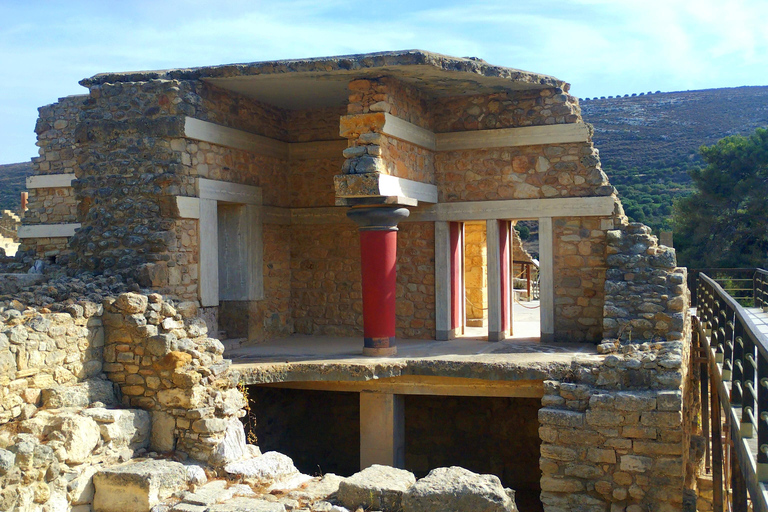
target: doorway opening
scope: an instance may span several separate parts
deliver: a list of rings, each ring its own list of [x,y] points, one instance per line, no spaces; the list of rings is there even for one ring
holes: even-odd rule
[[[538,221],[519,222],[504,220],[454,222],[450,223],[452,328],[456,336],[497,341],[505,339],[540,340],[541,325],[540,312],[538,246],[530,244],[526,247],[526,240],[537,241]],[[532,255],[529,248],[537,248]]]

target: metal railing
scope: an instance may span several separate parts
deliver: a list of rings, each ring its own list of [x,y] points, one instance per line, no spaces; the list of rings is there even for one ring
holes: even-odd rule
[[[768,482],[768,334],[768,316],[762,331],[760,317],[763,305],[768,305],[768,271],[752,269],[751,298],[761,308],[746,308],[738,302],[744,302],[744,296],[733,297],[713,278],[702,272],[698,272],[696,288],[698,302],[694,319],[693,346],[699,350],[701,369],[701,396],[704,434],[708,439],[711,425],[711,450],[707,444],[706,463],[712,470],[714,512],[721,512],[727,509],[737,511],[748,510],[750,501],[754,511],[768,512],[766,486]]]

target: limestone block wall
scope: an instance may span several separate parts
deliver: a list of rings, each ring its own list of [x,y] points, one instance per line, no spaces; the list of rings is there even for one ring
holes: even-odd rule
[[[403,338],[434,339],[436,326],[435,313],[435,285],[434,224],[427,222],[401,222],[398,227],[398,251],[396,299],[396,335]]]
[[[51,313],[44,310],[27,309],[15,301],[0,309],[0,425],[15,419],[30,418],[41,404],[43,390],[62,385],[74,384],[98,376],[102,370],[102,356],[104,344],[104,333],[100,317],[102,306],[87,301],[68,305],[65,312]]]
[[[18,242],[18,236],[17,231],[21,221],[20,217],[10,210],[3,210],[0,213],[0,235],[13,241],[14,242]]]
[[[39,108],[39,117],[35,127],[39,156],[32,158],[34,175],[69,174],[80,175],[79,163],[75,154],[76,146],[74,134],[82,108],[88,101],[88,95],[78,95],[61,98],[56,103]],[[77,201],[72,187],[58,187],[54,188],[34,188],[29,190],[28,209],[25,213],[24,224],[34,225],[45,224],[64,224],[77,222]],[[33,251],[40,257],[51,257],[66,251],[67,238],[57,238],[21,239],[20,251]]]
[[[562,378],[545,382],[545,394],[539,414],[541,445],[542,500],[546,512],[573,510],[657,510],[661,512],[681,511],[690,441],[690,427],[684,420],[683,411],[690,389],[687,384],[689,351],[687,343],[677,341],[651,344],[631,344],[596,364],[585,361],[575,362]]]
[[[656,236],[651,235],[650,228],[639,223],[631,223],[607,232],[607,265],[605,287],[605,304],[603,314],[604,338],[627,340],[684,340],[690,329],[690,317],[689,313],[690,295],[686,285],[687,269],[677,267],[674,249],[658,245]]]
[[[245,400],[237,389],[238,375],[228,371],[231,362],[222,358],[224,347],[217,339],[208,338],[205,322],[197,316],[197,308],[193,302],[178,303],[166,302],[159,293],[146,296],[134,293],[125,293],[115,298],[106,299],[103,320],[105,328],[104,371],[111,380],[121,386],[123,405],[147,410],[152,412],[152,449],[161,452],[179,450],[198,460],[217,465],[244,457],[246,451],[242,425],[238,419],[244,415]]]
[[[343,172],[352,174],[381,173],[421,182],[435,184],[434,167],[435,152],[409,142],[381,133],[386,113],[425,129],[431,130],[433,121],[428,102],[423,93],[416,89],[390,77],[383,77],[378,79],[358,79],[349,83],[350,94],[347,109],[348,115],[341,118],[341,135],[350,140],[350,146],[345,152],[348,161],[344,162]]]
[[[195,195],[195,184],[172,146],[172,141],[182,136],[184,107],[179,81],[155,80],[147,82],[127,82],[98,84],[90,86],[90,99],[83,108],[75,134],[76,152],[81,171],[74,186],[79,205],[78,217],[83,226],[69,242],[76,255],[73,264],[76,268],[97,270],[114,269],[124,272],[130,272],[145,264],[164,262],[169,266],[198,263],[187,254],[191,251],[178,243],[190,227],[177,221],[174,195]],[[164,287],[182,297],[189,296],[191,287],[182,285]]]
[[[430,104],[430,109],[433,113],[434,131],[438,133],[477,130],[570,123],[578,122],[580,115],[579,100],[560,88],[546,88],[538,90],[519,91],[481,95],[440,98]]]
[[[359,236],[356,226],[351,222],[340,224],[304,225],[291,225],[291,306],[295,331],[302,334],[321,334],[345,336],[361,335],[363,323]]]
[[[591,143],[568,143],[560,144],[438,152],[435,157],[436,184],[438,185],[440,202],[596,196],[610,195],[614,192],[601,168],[597,154]]]
[[[553,223],[554,239],[554,281],[555,327],[556,339],[560,341],[599,342],[603,337],[603,327],[602,323],[605,292],[604,288],[606,267],[606,232],[614,227],[614,219],[609,217],[578,217],[576,218],[556,218]]]

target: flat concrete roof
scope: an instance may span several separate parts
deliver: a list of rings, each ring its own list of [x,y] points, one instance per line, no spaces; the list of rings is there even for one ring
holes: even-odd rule
[[[487,94],[498,92],[558,87],[566,91],[571,87],[566,82],[550,76],[501,66],[494,66],[479,58],[458,58],[420,50],[398,51],[314,58],[270,61],[151,71],[101,73],[79,81],[83,86],[120,82],[145,81],[155,79],[202,80],[217,86],[269,104],[288,109],[304,109],[346,105],[348,96],[347,83],[355,78],[391,76],[416,86],[429,96],[436,97]]]

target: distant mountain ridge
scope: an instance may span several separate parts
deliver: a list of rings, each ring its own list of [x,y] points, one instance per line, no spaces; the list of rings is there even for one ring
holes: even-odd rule
[[[17,212],[20,207],[20,193],[26,190],[26,178],[32,175],[33,169],[31,162],[0,165],[0,211],[6,209]]]
[[[584,99],[580,101],[584,120],[594,126],[594,144],[599,149],[603,167],[613,185],[618,189],[628,215],[634,220],[644,222],[656,228],[669,228],[669,216],[674,198],[690,192],[691,181],[686,171],[703,164],[697,152],[700,146],[713,144],[722,138],[731,135],[747,135],[759,127],[768,127],[768,86],[747,86],[743,87],[646,94],[620,97]]]

